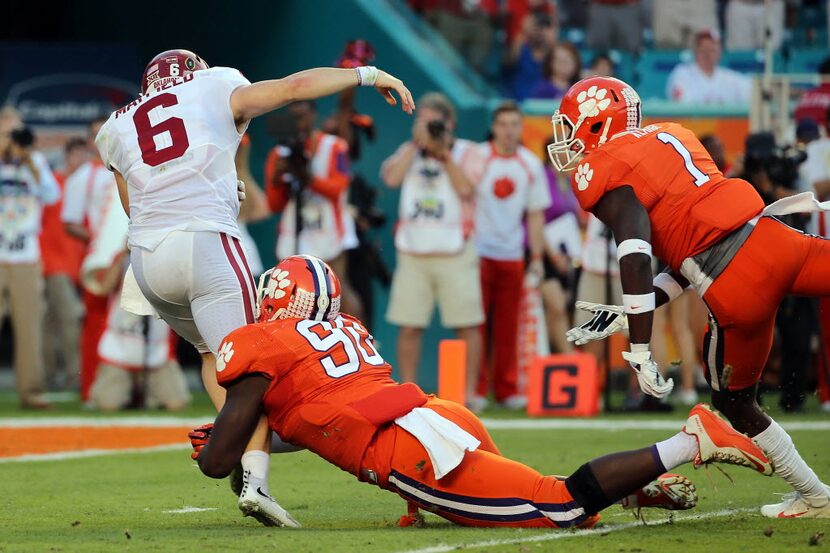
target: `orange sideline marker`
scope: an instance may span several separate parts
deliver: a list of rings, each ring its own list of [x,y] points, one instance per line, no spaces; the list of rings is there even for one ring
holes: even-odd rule
[[[466,343],[462,340],[446,339],[439,342],[438,383],[438,397],[464,405],[466,401]]]

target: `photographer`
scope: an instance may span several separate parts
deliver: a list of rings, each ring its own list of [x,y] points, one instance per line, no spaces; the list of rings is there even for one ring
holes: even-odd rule
[[[781,304],[776,321],[777,334],[779,338],[782,363],[779,384],[781,391],[779,405],[785,412],[799,412],[803,410],[806,377],[811,361],[811,342],[816,326],[816,299],[799,296],[788,296]],[[777,146],[772,133],[755,133],[747,137],[743,178],[753,185],[767,204],[800,192],[799,186],[803,185],[799,178],[799,168],[806,158],[805,152],[790,146]],[[804,230],[809,223],[809,216],[800,214],[781,217],[784,221],[792,227]]]
[[[317,109],[312,101],[294,102],[285,110],[276,113],[269,120],[269,132],[275,137],[277,144],[268,154],[265,169],[266,194],[269,207],[273,213],[282,213],[279,226],[276,255],[279,260],[295,254],[310,254],[326,261],[337,274],[347,275],[345,250],[355,246],[357,242],[354,232],[354,226],[348,218],[346,202],[350,177],[348,145],[342,138],[313,129]],[[350,286],[344,280],[342,294],[343,310],[357,316],[363,315],[361,306]]]
[[[21,407],[41,409],[50,407],[42,395],[44,388],[44,376],[42,351],[43,281],[39,241],[42,207],[57,202],[60,196],[59,187],[43,155],[33,149],[34,135],[29,128],[22,126],[19,116],[12,108],[4,108],[0,114],[0,303],[7,302],[14,327],[16,384]]]
[[[439,304],[442,326],[454,329],[467,346],[467,397],[473,399],[480,356],[479,325],[484,321],[479,280],[479,261],[471,236],[473,228],[472,201],[478,179],[475,172],[481,166],[474,143],[454,137],[456,119],[455,110],[446,97],[437,93],[429,93],[420,100],[410,140],[401,145],[395,153],[385,160],[381,168],[381,178],[388,187],[401,189],[398,224],[395,235],[397,258],[387,314],[387,321],[400,327],[397,346],[397,359],[402,381],[415,382],[424,330],[430,323],[435,302]]]

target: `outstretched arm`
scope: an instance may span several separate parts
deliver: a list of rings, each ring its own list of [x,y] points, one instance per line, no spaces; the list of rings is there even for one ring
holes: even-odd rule
[[[258,374],[253,374],[240,378],[228,387],[226,401],[216,419],[209,439],[197,459],[199,467],[204,474],[212,478],[225,478],[239,462],[252,435],[262,413],[262,399],[270,383],[266,377]]]
[[[281,79],[262,81],[237,88],[231,95],[230,104],[235,120],[239,124],[269,112],[294,101],[315,99],[333,94],[361,85],[374,86],[390,105],[398,104],[391,91],[393,91],[401,98],[402,108],[405,112],[411,114],[415,107],[412,95],[400,80],[385,72],[372,67],[365,67],[362,74],[354,69],[324,68],[313,68],[293,74]],[[366,82],[360,82],[364,77]]]

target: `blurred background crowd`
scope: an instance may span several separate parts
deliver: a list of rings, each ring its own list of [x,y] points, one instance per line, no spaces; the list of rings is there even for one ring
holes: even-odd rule
[[[588,75],[618,76],[633,85],[643,98],[646,120],[675,119],[694,129],[724,173],[748,179],[768,202],[809,189],[824,201],[830,194],[830,56],[825,0],[388,0],[371,3],[355,0],[324,5],[364,19],[353,29],[341,29],[322,47],[297,52],[298,63],[282,62],[283,73],[314,65],[356,66],[374,64],[399,74],[416,94],[417,112],[412,120],[375,115],[375,107],[350,90],[332,101],[296,103],[254,126],[237,153],[237,170],[248,189],[239,220],[254,275],[294,252],[312,254],[329,262],[344,282],[343,310],[364,319],[402,379],[435,390],[436,340],[453,335],[466,343],[467,401],[477,411],[495,403],[514,410],[525,407],[526,369],[537,355],[572,352],[564,331],[588,319],[573,307],[576,300],[622,304],[613,243],[602,224],[579,210],[567,176],[554,171],[545,154],[550,117],[568,86]],[[223,55],[199,33],[148,40],[137,30],[118,38],[132,44],[109,49],[77,44],[81,38],[42,24],[25,9],[0,48],[4,61],[0,92],[5,98],[0,120],[0,387],[14,388],[22,408],[50,408],[55,399],[78,396],[91,409],[112,410],[136,407],[181,409],[198,383],[196,354],[159,321],[126,313],[117,302],[125,266],[124,226],[110,214],[119,206],[113,177],[101,164],[92,140],[108,113],[136,96],[142,62],[163,48],[186,47],[201,53],[213,65],[238,66],[252,80],[280,75],[256,60]],[[707,308],[693,291],[656,313],[653,349],[660,365],[676,378],[675,394],[665,402],[644,399],[620,358],[625,339],[589,345],[624,409],[666,410],[695,403],[704,389],[699,348],[707,322]],[[830,412],[830,302],[793,297],[781,305],[775,346],[763,381],[785,411],[800,411],[815,392],[821,409]],[[829,235],[823,218],[788,220],[806,232]],[[308,9],[290,1],[278,11],[288,15]],[[101,44],[117,37],[88,31]],[[65,9],[53,17],[79,18]],[[280,40],[300,40],[297,29]]]

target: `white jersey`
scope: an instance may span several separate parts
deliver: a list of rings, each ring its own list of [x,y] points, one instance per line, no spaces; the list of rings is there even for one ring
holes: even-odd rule
[[[543,210],[551,205],[550,191],[542,163],[531,151],[521,145],[514,155],[504,156],[497,153],[491,143],[480,144],[485,164],[482,178],[477,187],[476,224],[476,242],[479,255],[485,258],[514,261],[524,259],[524,233],[523,223],[526,212]]]
[[[122,174],[128,184],[130,211],[129,245],[153,251],[169,233],[179,230],[220,232],[239,238],[240,234],[236,222],[239,209],[237,194],[237,177],[234,158],[243,133],[237,129],[229,104],[230,95],[237,88],[250,83],[236,69],[218,67],[190,73],[180,81],[159,91],[152,91],[113,113],[97,135],[96,143],[104,164]]]

